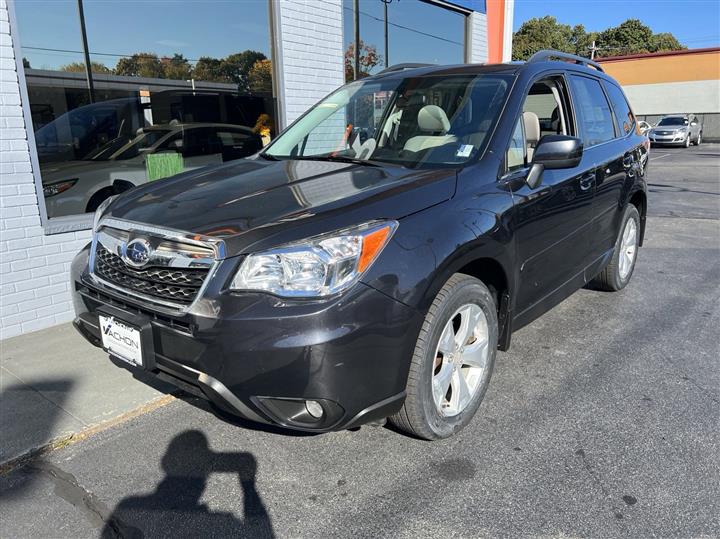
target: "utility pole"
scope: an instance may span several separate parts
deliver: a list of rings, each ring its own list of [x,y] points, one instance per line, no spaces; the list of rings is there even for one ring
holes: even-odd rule
[[[93,79],[91,67],[91,63],[88,44],[83,7],[83,0],[77,0],[78,10],[83,48],[85,60],[86,76],[90,102],[91,103],[95,103],[95,96]]]
[[[354,52],[354,58],[355,80],[358,80],[360,77],[360,38],[359,5],[359,0],[354,0],[354,39],[355,43]]]
[[[384,64],[386,69],[389,65],[389,55],[388,32],[388,4],[392,2],[392,0],[381,0],[384,5],[384,52],[385,60]]]

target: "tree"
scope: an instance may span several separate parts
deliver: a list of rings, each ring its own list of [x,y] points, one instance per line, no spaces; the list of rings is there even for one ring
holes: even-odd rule
[[[164,78],[164,71],[163,64],[155,53],[140,52],[142,53],[136,53],[128,57],[121,58],[118,62],[115,69],[115,73],[119,75],[144,77],[153,78]]]
[[[344,55],[345,75],[346,82],[365,77],[370,76],[370,71],[382,61],[382,55],[379,55],[375,46],[367,44],[360,40],[360,72],[356,78],[354,70],[355,55],[355,44],[351,43],[346,50]]]
[[[222,67],[222,61],[218,59],[210,57],[200,57],[197,62],[192,72],[192,77],[198,80],[216,82],[230,82],[230,81],[225,74]]]
[[[192,67],[189,61],[181,54],[176,53],[171,57],[164,57],[160,59],[163,68],[164,78],[176,80],[189,80],[191,77]]]
[[[589,46],[588,35],[583,26],[579,25],[572,27],[568,25],[558,23],[557,18],[550,16],[530,19],[524,23],[513,36],[513,60],[526,60],[537,51],[543,49],[552,49],[574,54],[583,54],[587,52],[584,48]]]
[[[596,42],[598,57],[653,52],[669,50],[679,50],[684,48],[672,34],[666,33],[654,34],[650,28],[637,19],[629,19],[617,26],[606,29],[600,32],[587,32],[582,25],[571,26],[558,23],[554,17],[547,16],[526,21],[513,36],[513,59],[526,60],[534,53],[541,49],[552,49],[588,57],[592,42]]]
[[[264,59],[260,60],[257,60],[253,65],[248,74],[248,80],[249,88],[252,93],[272,93],[272,62],[268,59]]]
[[[72,72],[86,72],[85,62],[74,62],[69,64],[61,66],[59,71]],[[106,74],[110,74],[114,71],[103,64],[97,62],[91,61],[91,70],[93,73]]]
[[[266,56],[262,52],[251,50],[247,50],[230,55],[223,59],[221,69],[226,79],[237,84],[239,92],[250,92],[249,73],[257,61],[266,60]]]

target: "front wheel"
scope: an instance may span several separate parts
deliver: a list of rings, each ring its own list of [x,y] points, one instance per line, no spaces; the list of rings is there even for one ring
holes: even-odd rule
[[[702,140],[702,132],[699,132],[696,140],[695,145],[698,146],[701,144]]]
[[[691,136],[689,133],[685,141],[684,146],[685,148],[689,148],[691,144]]]
[[[629,282],[634,271],[639,246],[640,234],[640,218],[637,208],[630,204],[626,208],[612,257],[605,269],[591,281],[591,287],[608,291],[618,291],[624,288]]]
[[[390,419],[395,426],[412,435],[429,440],[447,438],[460,430],[469,423],[479,407],[488,386],[492,372],[497,348],[498,328],[496,304],[491,293],[481,281],[465,274],[455,274],[450,278],[437,295],[427,314],[415,347],[406,388],[406,399],[402,409]]]

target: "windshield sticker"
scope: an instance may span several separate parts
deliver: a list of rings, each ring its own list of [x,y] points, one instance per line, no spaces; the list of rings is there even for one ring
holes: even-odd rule
[[[459,148],[456,153],[456,157],[469,157],[474,147],[473,145],[466,144],[462,144]]]

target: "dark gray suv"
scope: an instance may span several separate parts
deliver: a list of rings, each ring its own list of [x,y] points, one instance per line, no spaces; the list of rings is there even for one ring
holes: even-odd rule
[[[644,233],[647,204],[645,174],[647,146],[621,88],[594,61],[544,50],[523,64],[396,67],[339,88],[290,126],[268,148],[250,158],[188,172],[133,189],[104,204],[96,213],[93,240],[73,261],[72,276],[77,330],[129,368],[150,372],[249,420],[320,433],[390,419],[404,431],[429,440],[448,437],[466,425],[477,411],[488,386],[498,350],[508,350],[512,334],[586,284],[611,292],[624,288],[631,279]]]

